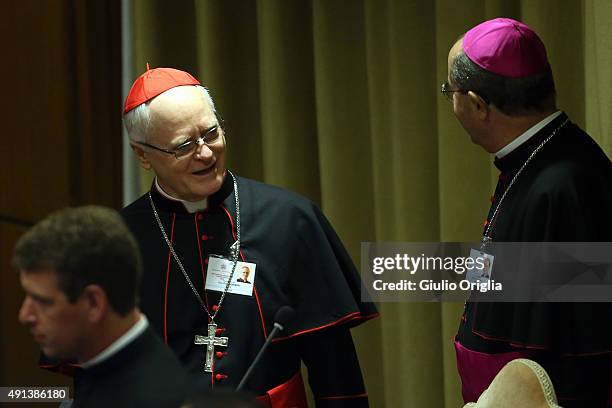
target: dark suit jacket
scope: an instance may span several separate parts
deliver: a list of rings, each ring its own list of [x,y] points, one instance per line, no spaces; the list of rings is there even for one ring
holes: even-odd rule
[[[119,407],[159,407],[178,408],[192,393],[192,387],[190,379],[173,353],[157,336],[149,326],[143,333],[113,356],[99,364],[84,370],[75,378],[75,395],[73,408]]]

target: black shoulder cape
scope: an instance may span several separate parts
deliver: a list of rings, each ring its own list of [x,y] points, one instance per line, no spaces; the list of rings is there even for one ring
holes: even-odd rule
[[[492,240],[499,242],[612,242],[612,167],[609,159],[593,139],[574,124],[569,121],[538,153],[519,176],[502,204],[492,230]],[[484,352],[503,352],[518,347],[552,351],[563,355],[574,356],[612,352],[612,326],[609,322],[612,315],[612,303],[472,303],[468,302],[458,334],[458,341],[472,350]],[[490,222],[494,208],[513,177],[536,147],[568,118],[562,114],[525,143],[503,158],[494,162],[501,172],[487,221]]]

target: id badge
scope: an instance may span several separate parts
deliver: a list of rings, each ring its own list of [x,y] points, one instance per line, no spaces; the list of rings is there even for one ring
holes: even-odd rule
[[[471,249],[470,253],[470,257],[473,261],[474,267],[467,270],[467,280],[472,283],[479,281],[482,283],[487,282],[492,278],[492,273],[494,260],[494,256],[480,250]]]
[[[233,261],[227,259],[223,257],[212,254],[209,258],[205,285],[205,289],[213,291],[223,292],[226,287],[232,271]],[[255,280],[256,272],[256,264],[247,262],[238,261],[235,270],[227,292],[239,295],[252,296],[253,292],[253,284]]]

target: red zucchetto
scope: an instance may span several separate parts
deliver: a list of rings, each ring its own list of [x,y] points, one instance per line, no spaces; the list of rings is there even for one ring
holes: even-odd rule
[[[149,69],[135,80],[126,98],[124,106],[124,114],[159,95],[167,90],[178,86],[189,85],[200,85],[200,82],[189,73],[179,70],[171,68],[156,68]]]
[[[518,21],[508,18],[496,18],[479,24],[467,32],[463,39],[463,51],[475,64],[488,71],[503,76],[517,78],[531,76],[544,73],[549,67],[545,46],[535,32],[528,26]]]

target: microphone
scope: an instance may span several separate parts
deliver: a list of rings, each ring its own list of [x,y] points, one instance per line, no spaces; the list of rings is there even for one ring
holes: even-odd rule
[[[295,310],[291,307],[286,305],[279,308],[274,317],[274,327],[266,339],[266,340],[253,361],[242,378],[235,391],[240,391],[254,370],[254,369],[272,340],[278,333],[280,331],[284,330],[284,326],[292,320],[295,315]]]

